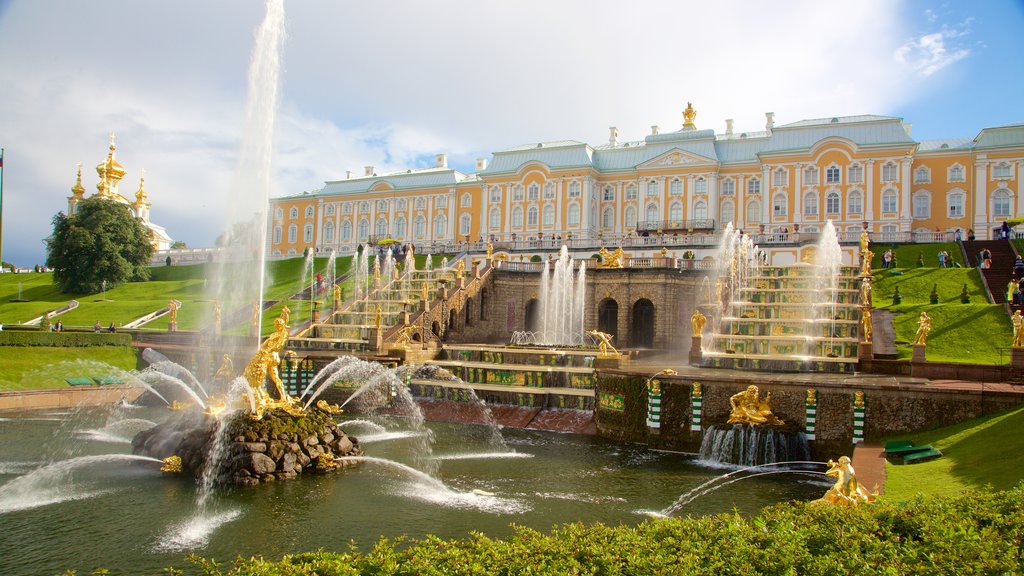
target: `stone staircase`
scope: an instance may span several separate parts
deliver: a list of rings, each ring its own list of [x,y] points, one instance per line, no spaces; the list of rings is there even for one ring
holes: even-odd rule
[[[1011,243],[1006,240],[978,240],[962,242],[966,260],[970,266],[980,266],[980,252],[987,248],[992,254],[992,263],[990,268],[980,270],[992,302],[998,304],[1008,304],[1007,297],[1007,284],[1014,278],[1013,265],[1016,257],[1016,253]]]

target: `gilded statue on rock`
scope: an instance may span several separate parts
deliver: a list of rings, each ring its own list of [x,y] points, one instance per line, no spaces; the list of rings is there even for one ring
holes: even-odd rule
[[[865,503],[871,503],[875,501],[875,495],[869,493],[859,485],[851,460],[848,456],[841,456],[837,462],[831,460],[826,464],[830,467],[825,474],[830,477],[836,477],[836,482],[825,494],[821,499],[822,502],[843,506],[853,506]]]
[[[870,308],[863,308],[861,318],[862,337],[862,342],[867,343],[871,343],[872,341],[873,330],[872,319],[872,313]]]
[[[288,323],[291,311],[285,306],[275,321],[275,331],[261,344],[258,352],[250,361],[242,373],[249,385],[255,410],[252,416],[258,419],[269,408],[281,408],[295,415],[303,414],[297,400],[289,396],[279,375],[280,355],[288,341],[289,331]],[[268,376],[277,390],[278,400],[273,400],[263,385]]]
[[[728,424],[739,424],[781,426],[785,423],[773,414],[770,406],[771,392],[767,393],[762,401],[759,397],[759,388],[755,385],[751,385],[745,390],[733,395],[730,399],[731,412],[728,420]]]

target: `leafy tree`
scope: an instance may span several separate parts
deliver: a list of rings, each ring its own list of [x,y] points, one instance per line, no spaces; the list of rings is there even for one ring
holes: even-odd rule
[[[171,249],[183,249],[187,248],[187,246],[186,242],[182,241],[178,240],[180,241],[174,241],[170,246]]]
[[[47,239],[47,266],[54,270],[54,282],[62,292],[92,294],[102,290],[105,282],[107,289],[127,281],[145,280],[149,278],[148,264],[153,252],[149,232],[134,215],[128,206],[108,200],[89,199],[78,203],[75,215],[69,216],[59,212],[53,219],[53,235]]]

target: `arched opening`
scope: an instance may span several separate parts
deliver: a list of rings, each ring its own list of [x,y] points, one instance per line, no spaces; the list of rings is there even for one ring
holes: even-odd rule
[[[464,326],[471,326],[473,322],[472,309],[473,300],[468,298],[464,306]]]
[[[538,316],[539,310],[538,300],[534,298],[527,302],[525,309],[525,330],[532,332],[539,330],[539,320]]]
[[[440,338],[440,326],[438,322],[434,321],[431,325],[431,330],[435,337]]]
[[[606,298],[598,304],[598,330],[602,332],[616,336],[618,335],[618,311],[619,307],[617,301],[610,298]]]
[[[654,333],[655,309],[653,303],[647,299],[640,299],[633,306],[632,321],[630,335],[631,340],[630,345],[634,347],[649,348],[653,347],[654,341]]]
[[[486,320],[486,309],[487,289],[481,289],[479,296],[479,318],[481,321]]]
[[[455,309],[450,309],[449,312],[448,324],[447,328],[445,332],[445,336],[446,336],[453,331],[457,330],[458,326],[457,325],[458,316]]]

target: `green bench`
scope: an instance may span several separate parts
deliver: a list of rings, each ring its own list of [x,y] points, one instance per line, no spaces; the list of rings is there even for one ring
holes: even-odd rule
[[[919,463],[935,459],[942,456],[942,452],[929,446],[928,446],[926,450],[916,452],[905,455],[902,459],[903,463],[906,464]]]
[[[884,448],[884,452],[887,458],[890,457],[897,463],[909,464],[927,461],[942,456],[941,452],[930,445],[916,445],[911,441],[890,441],[885,444]]]
[[[67,384],[71,386],[92,386],[97,384],[92,378],[80,377],[72,377],[70,378],[66,378],[64,379]]]
[[[97,385],[122,385],[125,383],[123,379],[115,377],[94,377],[93,379]]]

